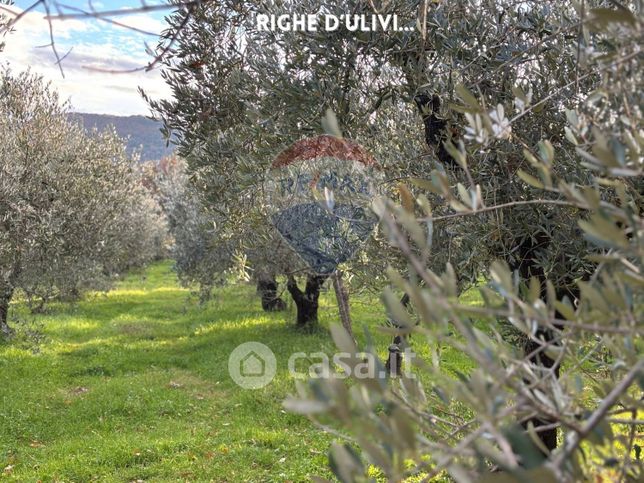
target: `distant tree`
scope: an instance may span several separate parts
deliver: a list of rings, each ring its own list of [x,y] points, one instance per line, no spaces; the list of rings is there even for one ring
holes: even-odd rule
[[[171,252],[179,278],[186,285],[195,283],[199,285],[202,302],[208,299],[215,284],[222,283],[227,275],[241,275],[243,279],[247,274],[245,267],[246,258],[240,253],[241,243],[238,235],[231,238],[224,237],[220,230],[221,214],[211,212],[203,205],[194,187],[190,182],[185,161],[175,156],[166,158],[150,166],[152,182],[155,186],[155,193],[167,217],[169,231],[173,238]],[[252,278],[256,281],[263,309],[267,311],[281,310],[286,306],[278,295],[278,286],[274,273],[263,270],[251,270]]]
[[[15,74],[5,70],[0,73],[0,225],[0,331],[7,335],[10,331],[7,321],[9,304],[16,290],[23,289],[31,298],[76,297],[87,288],[105,288],[113,277],[133,266],[140,265],[154,256],[164,235],[165,226],[159,208],[143,186],[140,177],[125,154],[122,140],[110,132],[87,134],[79,127],[70,123],[67,116],[67,106],[60,103],[57,95],[38,77],[29,73]]]
[[[137,156],[140,162],[157,161],[172,154],[173,146],[167,146],[159,130],[159,123],[140,115],[122,116],[104,114],[78,113],[70,113],[70,118],[82,124],[89,134],[94,130],[102,131],[106,129],[114,129],[119,136],[126,141],[126,152],[131,156]]]
[[[171,255],[175,261],[175,266],[180,280],[185,284],[197,283],[200,287],[202,301],[209,298],[212,287],[220,282],[225,272],[232,267],[232,246],[219,236],[218,228],[213,216],[208,216],[188,179],[184,160],[176,157],[169,157],[161,160],[154,168],[154,182],[156,186],[156,194],[167,218],[169,232],[172,237]]]

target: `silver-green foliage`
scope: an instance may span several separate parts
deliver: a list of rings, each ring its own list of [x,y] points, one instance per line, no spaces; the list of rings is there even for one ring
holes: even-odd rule
[[[449,70],[454,93],[451,111],[463,113],[462,142],[449,148],[460,168],[449,172],[436,170],[425,180],[415,180],[417,194],[412,205],[384,199],[375,204],[389,239],[408,261],[408,274],[390,268],[389,275],[393,287],[408,294],[420,321],[417,327],[390,290],[382,297],[390,313],[430,351],[428,360],[415,360],[415,378],[405,374],[396,380],[356,379],[349,385],[333,378],[312,380],[286,406],[327,423],[331,415],[363,454],[359,455],[350,443],[331,448],[331,466],[342,481],[365,481],[366,461],[379,468],[392,482],[411,476],[427,480],[446,472],[456,481],[580,481],[600,475],[615,481],[640,481],[644,473],[639,432],[642,424],[644,285],[644,221],[642,217],[643,160],[641,39],[644,25],[636,6],[607,8],[564,2],[506,4],[502,2],[447,2],[418,17],[429,24],[425,35],[433,50],[425,60],[435,60]],[[464,247],[471,247],[465,255],[486,264],[490,282],[481,291],[484,305],[472,307],[459,301],[459,265],[449,265],[443,270],[428,270],[432,230],[441,223],[454,222]],[[516,240],[540,232],[551,236],[536,256],[547,282],[543,288],[537,276],[522,278],[508,268]],[[560,431],[560,446],[552,452],[543,447],[534,426],[519,426],[538,416]],[[461,352],[473,369],[456,377],[440,363],[440,349],[447,345]],[[531,355],[501,335],[508,322],[536,347]],[[455,51],[454,41],[479,47],[475,55],[465,50],[461,62],[440,54]],[[562,365],[560,377],[531,358],[540,352]],[[580,289],[578,304],[556,293],[564,284]],[[424,194],[437,195],[451,210],[437,214]],[[333,329],[334,338],[341,350],[355,350],[339,329]],[[491,42],[501,33],[503,42]],[[460,38],[449,34],[461,30]]]
[[[16,289],[23,289],[28,296],[46,300],[53,296],[74,297],[87,288],[105,288],[114,276],[155,256],[164,235],[164,222],[157,205],[141,182],[139,173],[125,153],[123,142],[112,132],[86,134],[80,126],[68,120],[67,105],[61,104],[56,93],[38,77],[29,73],[16,74],[4,69],[0,74],[0,202],[0,291],[5,318],[6,304]]]
[[[235,239],[229,241],[219,229],[217,221],[219,217],[216,212],[208,212],[201,202],[187,175],[185,161],[179,158],[168,158],[161,161],[155,169],[154,180],[157,190],[157,196],[167,219],[169,233],[173,236],[171,253],[180,280],[186,285],[196,283],[200,285],[202,300],[208,298],[213,285],[221,281],[224,273],[231,268],[234,253]]]
[[[256,14],[269,12],[277,6],[234,0],[205,4],[193,10],[182,8],[169,19],[168,38],[177,31],[182,31],[165,61],[164,77],[173,91],[173,99],[151,101],[152,106],[163,120],[168,131],[176,135],[179,152],[186,160],[191,181],[202,203],[217,219],[219,236],[235,239],[236,247],[231,253],[243,254],[255,270],[272,265],[271,272],[301,273],[305,268],[285,245],[270,223],[270,206],[264,192],[265,175],[273,160],[281,151],[300,139],[322,134],[320,119],[329,108],[335,112],[345,135],[362,143],[373,152],[389,174],[396,176],[400,171],[395,165],[409,153],[416,152],[400,135],[395,141],[392,132],[413,132],[413,111],[403,110],[399,89],[395,86],[398,70],[385,68],[376,78],[374,72],[382,62],[370,53],[371,44],[341,33],[337,40],[322,32],[304,37],[291,32],[272,33],[258,32],[253,21]],[[319,1],[289,2],[288,7],[304,13],[318,10]],[[382,279],[382,274],[373,269],[370,277]],[[388,148],[400,145],[402,150],[395,153]],[[393,116],[408,121],[397,125]],[[340,6],[332,6],[338,15],[342,10]],[[192,16],[185,23],[189,10]]]
[[[173,16],[169,33],[183,29],[164,73],[176,99],[152,104],[177,136],[202,203],[222,216],[221,233],[241,233],[239,248],[278,260],[262,191],[263,174],[276,154],[298,138],[320,133],[319,119],[331,107],[345,135],[368,147],[383,165],[389,198],[399,197],[402,207],[386,197],[375,205],[383,221],[370,246],[351,265],[365,285],[380,286],[386,272],[396,292],[407,292],[420,324],[415,328],[391,289],[384,298],[391,316],[408,332],[418,332],[435,356],[419,369],[431,386],[422,389],[417,380],[357,381],[349,388],[339,380],[315,380],[293,409],[328,412],[342,423],[368,460],[393,480],[414,474],[425,477],[446,469],[459,481],[478,481],[495,465],[526,481],[537,476],[571,480],[596,469],[580,452],[587,444],[618,437],[626,451],[610,445],[599,461],[617,467],[621,475],[641,475],[634,439],[641,402],[632,384],[641,379],[642,261],[641,13],[637,1],[608,8],[600,2],[533,1],[373,2],[249,2],[233,0],[205,4],[184,24],[187,8]],[[258,32],[251,21],[257,13],[374,13],[398,13],[400,25],[416,25],[414,32]],[[444,99],[440,114],[447,122],[453,166],[440,163],[422,141],[422,122],[412,99],[419,93],[438,94]],[[552,422],[564,439],[558,450],[544,459],[534,430],[522,431],[516,426],[537,416]],[[521,348],[500,336],[509,323],[553,362],[562,363],[560,379],[549,369],[532,363]],[[364,478],[364,465],[350,447],[336,446],[331,463],[342,481]],[[448,344],[463,352],[476,369],[459,379],[441,366],[438,347]],[[465,285],[487,277],[484,307],[461,306],[457,298]],[[581,292],[578,306],[560,294]],[[621,433],[609,430],[615,420],[625,421]]]

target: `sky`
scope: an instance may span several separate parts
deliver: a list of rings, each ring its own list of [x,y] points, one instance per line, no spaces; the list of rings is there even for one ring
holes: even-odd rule
[[[62,62],[64,78],[56,64],[56,58],[51,48],[46,46],[50,43],[48,22],[44,18],[44,9],[39,8],[26,14],[15,26],[15,31],[4,38],[6,44],[4,52],[0,52],[0,65],[8,65],[12,71],[31,70],[51,82],[64,100],[70,99],[72,111],[120,115],[149,114],[149,108],[138,92],[138,86],[142,87],[151,98],[170,98],[170,91],[162,80],[159,69],[122,74],[100,72],[94,69],[123,70],[146,66],[152,58],[146,53],[145,43],[156,47],[157,36],[164,28],[164,16],[170,13],[171,9],[127,14],[111,17],[115,21],[155,34],[147,35],[95,19],[77,19],[59,20],[52,23],[55,42],[58,52],[61,57],[69,52]],[[58,4],[69,5],[88,11],[90,2],[96,11],[131,9],[141,5],[140,0],[59,0]],[[33,4],[36,0],[17,0],[11,10],[21,12]],[[147,0],[146,5],[162,4],[164,0]]]

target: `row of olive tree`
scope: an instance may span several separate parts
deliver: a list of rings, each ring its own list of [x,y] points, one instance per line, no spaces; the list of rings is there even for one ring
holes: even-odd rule
[[[138,170],[126,154],[123,141],[112,132],[86,134],[81,126],[69,121],[67,107],[42,79],[29,73],[16,74],[4,69],[0,74],[0,174],[0,330],[4,335],[11,333],[7,321],[10,301],[19,288],[30,298],[45,301],[52,297],[75,298],[86,288],[104,289],[116,275],[133,266],[139,265],[157,254],[165,238],[164,221],[157,204],[142,184]]]
[[[202,204],[222,214],[221,233],[241,233],[239,250],[265,253],[264,259],[279,267],[282,256],[268,221],[266,199],[262,196],[263,174],[276,153],[294,141],[319,132],[319,120],[327,107],[336,113],[345,134],[371,149],[383,166],[390,196],[397,186],[404,209],[380,205],[384,231],[376,231],[368,249],[348,267],[371,286],[382,284],[387,263],[397,268],[393,279],[422,321],[436,322],[430,345],[450,342],[466,350],[461,338],[446,338],[445,324],[450,320],[473,345],[469,321],[450,308],[467,283],[490,277],[509,306],[504,310],[486,313],[507,332],[508,319],[524,335],[520,353],[512,352],[507,377],[499,379],[510,346],[502,339],[495,341],[497,366],[483,365],[478,353],[472,357],[484,373],[456,383],[436,363],[436,397],[392,413],[388,432],[378,427],[379,409],[392,403],[378,393],[371,402],[331,381],[332,390],[357,400],[334,405],[344,415],[370,460],[396,479],[405,473],[405,457],[418,461],[417,475],[433,464],[435,472],[447,466],[464,482],[487,466],[476,466],[476,455],[516,472],[547,456],[557,477],[569,477],[572,470],[562,463],[604,418],[641,370],[638,365],[618,386],[620,393],[588,403],[570,381],[577,373],[573,368],[559,382],[562,361],[572,368],[598,364],[590,379],[603,379],[610,364],[633,364],[633,346],[639,344],[638,309],[642,300],[631,300],[641,274],[641,245],[624,254],[590,244],[612,231],[640,244],[641,208],[617,214],[626,205],[640,206],[638,178],[641,174],[641,75],[637,70],[642,25],[635,2],[607,8],[600,2],[483,2],[468,0],[452,2],[327,2],[311,1],[271,4],[231,0],[177,12],[170,20],[169,36],[181,29],[164,75],[176,98],[152,103],[170,130],[175,131]],[[260,32],[253,22],[259,13],[293,13],[398,14],[400,25],[417,26],[414,31],[347,32]],[[597,323],[579,322],[590,305],[612,258],[633,285],[613,290],[625,296],[625,326],[618,328],[619,338],[593,340],[583,328],[597,328]],[[514,386],[489,405],[505,419],[475,418],[463,424],[451,409],[467,401],[476,413],[484,391],[461,397],[467,387],[504,388],[508,380]],[[396,342],[404,346],[410,320],[389,291],[388,309],[400,328]],[[357,478],[359,465],[349,449],[334,452],[344,480]],[[530,304],[549,316],[520,319],[517,313],[516,287],[527,293]],[[560,427],[577,440],[574,449],[555,452]],[[601,408],[588,430],[570,421],[591,408]],[[581,229],[589,211],[600,226],[604,217],[617,216],[589,235]],[[528,431],[501,435],[509,420],[521,422]],[[452,264],[443,282],[427,270],[442,271],[447,259]],[[393,400],[411,398],[413,394],[385,391]],[[374,423],[367,432],[358,423],[362,416]],[[632,462],[629,455],[621,460],[626,475]],[[574,402],[575,411],[564,409],[560,399]],[[516,455],[521,444],[535,457]],[[382,247],[385,234],[397,249]],[[599,213],[599,200],[614,204]],[[445,427],[437,433],[432,428],[443,419]],[[494,271],[488,268],[497,259],[504,261]],[[602,321],[610,310],[591,315]],[[625,193],[614,178],[624,177]],[[539,200],[535,189],[549,189]],[[607,159],[617,170],[606,173]],[[621,374],[609,371],[607,383]],[[499,449],[509,460],[498,462]],[[406,228],[402,235],[395,229],[400,223]],[[463,455],[463,465],[453,463]],[[424,227],[413,219],[424,218]]]
[[[413,110],[405,109],[396,85],[398,72],[386,69],[374,77],[381,61],[369,53],[371,46],[347,32],[311,34],[302,39],[292,32],[260,32],[253,23],[256,13],[270,13],[270,6],[236,0],[204,4],[192,9],[182,8],[169,18],[168,38],[178,36],[164,62],[166,67],[163,74],[173,93],[172,99],[149,101],[167,127],[176,137],[179,153],[187,162],[188,174],[202,205],[217,220],[217,237],[234,241],[226,260],[211,269],[222,271],[229,267],[231,259],[241,254],[260,284],[264,281],[274,290],[274,275],[285,274],[289,282],[287,286],[297,303],[299,320],[304,325],[317,321],[316,308],[321,279],[311,272],[286,246],[271,224],[270,207],[264,192],[265,175],[273,160],[281,151],[302,138],[320,134],[320,119],[329,107],[335,112],[346,136],[357,140],[372,150],[388,175],[395,179],[410,162],[399,160],[418,156],[418,148],[403,135],[413,138]],[[368,274],[349,265],[343,268],[369,280],[384,283],[385,259],[365,256],[355,261],[358,267],[372,267]],[[320,8],[314,0],[290,5],[299,13],[309,13]],[[384,248],[383,240],[376,235],[373,241],[374,253]],[[295,278],[305,279],[305,289],[299,288]],[[392,131],[400,135],[387,146],[383,139],[393,140]],[[333,6],[334,13],[342,13],[340,6]],[[394,122],[402,117],[406,123]]]
[[[171,256],[175,262],[175,269],[180,281],[187,286],[195,284],[200,287],[200,301],[205,301],[209,298],[214,285],[221,283],[227,271],[232,269],[234,254],[230,252],[234,244],[221,237],[218,228],[216,213],[208,213],[191,184],[186,169],[185,161],[175,156],[171,156],[154,163],[148,163],[145,167],[146,183],[158,201],[165,215],[171,240]]]
[[[261,297],[263,309],[267,311],[283,310],[286,306],[278,293],[278,284],[275,278],[275,270],[269,271],[266,264],[251,270],[248,265],[249,259],[253,259],[253,251],[242,252],[241,232],[224,231],[220,228],[226,217],[203,204],[199,195],[191,182],[186,161],[178,157],[171,156],[145,166],[146,183],[151,189],[163,210],[171,237],[171,255],[175,262],[175,269],[180,280],[185,286],[196,285],[200,288],[200,302],[205,302],[210,298],[213,286],[224,282],[231,277],[247,281],[251,277],[257,284],[258,292]]]

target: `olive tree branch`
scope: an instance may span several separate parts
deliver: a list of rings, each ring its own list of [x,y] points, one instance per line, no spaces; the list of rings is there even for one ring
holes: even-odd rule
[[[63,4],[56,0],[36,0],[21,12],[17,14],[13,9],[0,5],[0,11],[4,11],[14,16],[7,24],[0,29],[0,34],[10,31],[27,13],[34,11],[37,7],[42,6],[45,11],[44,19],[47,21],[50,41],[45,47],[50,47],[55,57],[57,65],[63,78],[65,77],[62,62],[71,51],[60,57],[56,44],[54,27],[53,22],[71,19],[91,19],[100,20],[136,32],[147,35],[158,35],[115,20],[109,17],[173,9],[186,8],[186,13],[182,20],[160,50],[147,65],[130,69],[104,69],[93,67],[83,67],[89,70],[107,73],[131,73],[139,71],[149,71],[162,61],[172,48],[181,33],[192,17],[195,9],[212,0],[185,0],[152,5],[141,2],[139,6],[125,9],[98,11],[90,4],[90,11],[69,5]],[[72,13],[65,12],[65,10],[72,11]],[[51,13],[54,9],[57,13]]]
[[[588,418],[585,425],[575,432],[565,445],[561,452],[557,454],[552,464],[557,468],[567,461],[574,451],[578,448],[581,443],[604,419],[609,410],[617,403],[619,399],[629,388],[644,369],[644,360],[639,360],[626,375],[603,400],[602,402],[592,415]]]

